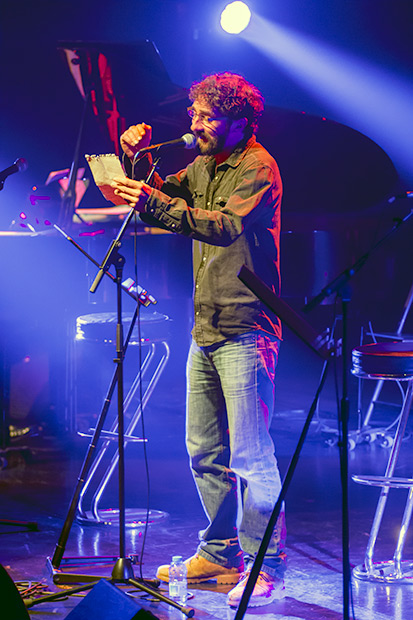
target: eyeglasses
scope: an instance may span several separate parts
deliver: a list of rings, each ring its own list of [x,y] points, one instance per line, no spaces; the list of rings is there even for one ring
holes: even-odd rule
[[[187,110],[188,116],[193,120],[197,119],[198,118],[201,123],[204,124],[210,124],[215,121],[225,120],[227,118],[223,116],[208,116],[207,114],[203,113],[197,113],[192,107],[188,107]]]

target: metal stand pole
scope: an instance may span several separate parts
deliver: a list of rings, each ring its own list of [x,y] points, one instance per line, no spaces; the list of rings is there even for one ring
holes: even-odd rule
[[[188,617],[192,617],[195,613],[194,609],[185,607],[160,594],[157,590],[152,589],[141,580],[135,580],[131,559],[126,557],[125,532],[125,481],[124,448],[123,383],[123,367],[124,357],[122,311],[122,276],[125,259],[119,252],[123,235],[135,212],[131,209],[116,238],[112,241],[91,287],[90,292],[96,291],[103,276],[108,273],[109,266],[114,263],[116,272],[117,300],[116,353],[114,361],[116,365],[116,378],[118,390],[118,452],[119,456],[118,469],[119,476],[118,480],[119,508],[119,555],[113,568],[111,580],[120,583],[130,584],[144,591],[178,609]],[[56,560],[61,560],[62,549],[60,548],[55,550]],[[159,158],[153,165],[148,177],[152,175]],[[73,592],[65,591],[66,596],[79,591],[76,587]],[[44,598],[36,601],[41,603]]]
[[[351,585],[351,578],[349,554],[349,512],[348,489],[348,428],[349,416],[348,377],[347,350],[348,336],[347,312],[348,308],[349,296],[342,292],[342,318],[343,316],[342,353],[343,364],[342,373],[342,396],[340,406],[341,440],[339,440],[340,463],[341,479],[342,501],[342,559],[343,581],[343,620],[349,620],[350,593]]]

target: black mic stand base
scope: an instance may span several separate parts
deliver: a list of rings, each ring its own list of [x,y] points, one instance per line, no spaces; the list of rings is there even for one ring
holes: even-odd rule
[[[152,596],[161,602],[163,602],[175,608],[187,617],[190,618],[194,616],[195,610],[190,607],[183,606],[163,595],[157,590],[155,590],[148,586],[146,581],[137,580],[133,575],[132,567],[128,565],[127,559],[119,559],[113,570],[119,575],[124,574],[123,578],[113,577],[106,580],[112,583],[122,585],[131,586]],[[35,599],[31,598],[23,600],[26,608],[30,608],[41,603],[54,601],[92,589],[101,579],[106,579],[101,577],[95,577],[90,583],[59,592],[40,597]],[[133,576],[124,578],[128,574]]]
[[[174,607],[189,618],[193,617],[195,613],[194,608],[183,606],[160,593],[158,589],[160,582],[158,579],[141,579],[134,576],[132,556],[128,557],[107,557],[100,557],[99,560],[102,564],[115,563],[110,577],[99,575],[67,573],[55,568],[50,557],[47,558],[47,567],[53,575],[53,581],[56,585],[83,583],[86,585],[79,586],[60,592],[35,599],[30,599],[25,603],[27,608],[41,603],[59,599],[63,596],[67,597],[92,588],[100,581],[104,579],[119,585],[131,586],[150,595],[155,599]],[[78,564],[86,565],[91,563],[96,564],[96,557],[84,557],[79,559]],[[64,558],[60,561],[64,564]]]

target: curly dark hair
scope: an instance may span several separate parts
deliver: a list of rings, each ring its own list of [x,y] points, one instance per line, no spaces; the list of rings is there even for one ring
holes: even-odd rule
[[[246,118],[248,122],[244,132],[245,137],[249,137],[258,130],[258,121],[262,114],[264,109],[264,98],[259,89],[247,81],[243,76],[234,73],[226,72],[205,76],[202,81],[194,83],[191,87],[189,93],[189,97],[191,101],[200,100],[205,102],[214,110],[232,120],[236,120],[242,118]]]

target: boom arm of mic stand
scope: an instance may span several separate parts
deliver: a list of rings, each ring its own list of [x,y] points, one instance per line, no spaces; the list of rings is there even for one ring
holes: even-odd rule
[[[368,255],[363,255],[353,266],[345,270],[324,288],[320,292],[320,293],[304,306],[303,311],[308,312],[320,304],[321,304],[324,299],[343,288],[356,272],[358,272],[367,260]]]

